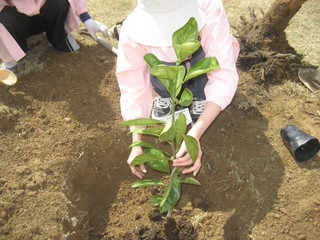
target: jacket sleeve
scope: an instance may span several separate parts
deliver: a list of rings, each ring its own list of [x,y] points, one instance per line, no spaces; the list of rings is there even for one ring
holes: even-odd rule
[[[4,0],[0,0],[0,13],[2,10],[6,5],[6,4]]]
[[[69,0],[70,5],[76,15],[78,16],[83,13],[87,11],[87,5],[86,0]]]
[[[146,63],[144,60],[144,55],[146,52],[141,45],[128,38],[125,23],[122,27],[120,40],[118,46],[117,65],[116,74],[119,85],[121,95],[120,99],[121,113],[124,120],[129,120],[137,118],[148,118],[151,112],[153,99],[152,92],[152,85],[150,81],[150,74]]]
[[[205,88],[206,100],[214,102],[223,109],[230,104],[236,91],[239,79],[236,67],[236,63],[239,52],[239,42],[231,35],[229,23],[221,1],[219,0],[205,0],[202,7],[207,16],[206,23],[199,35],[201,38],[202,46],[206,53],[206,57],[212,56],[216,57],[219,63],[219,68],[209,73],[208,74],[208,82]]]

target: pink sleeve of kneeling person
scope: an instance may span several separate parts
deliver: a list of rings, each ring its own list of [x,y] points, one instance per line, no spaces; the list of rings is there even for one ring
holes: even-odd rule
[[[239,78],[236,67],[236,63],[240,48],[237,40],[231,35],[230,30],[229,22],[221,1],[219,0],[211,1],[213,0],[206,0],[203,6],[203,10],[206,12],[207,18],[206,23],[200,34],[202,45],[207,57],[209,56],[213,56],[217,58],[219,63],[220,68],[209,73],[208,74],[209,80],[205,88],[206,100],[216,103],[218,105],[223,109],[229,105],[233,98],[237,88]]]
[[[0,12],[6,5],[6,4],[4,0],[0,0]]]
[[[83,13],[87,11],[87,5],[86,0],[68,0],[76,15],[77,16],[78,16]]]
[[[0,58],[5,62],[13,61],[13,60],[17,61],[24,57],[25,56],[25,52],[22,50],[18,44],[4,26],[4,25],[0,23]]]
[[[125,24],[122,26],[120,40],[118,45],[117,66],[116,74],[119,85],[121,95],[120,102],[122,116],[124,120],[129,120],[139,118],[149,118],[151,113],[153,100],[152,89],[152,84],[150,81],[150,74],[146,63],[144,59],[146,52],[141,45],[135,42],[127,36]]]

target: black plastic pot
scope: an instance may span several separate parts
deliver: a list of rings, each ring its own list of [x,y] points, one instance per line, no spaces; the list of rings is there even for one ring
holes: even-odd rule
[[[306,133],[297,127],[291,124],[290,124],[282,128],[280,132],[283,140],[290,152],[297,161],[305,161],[311,158],[319,152],[320,148],[320,144],[318,139]]]

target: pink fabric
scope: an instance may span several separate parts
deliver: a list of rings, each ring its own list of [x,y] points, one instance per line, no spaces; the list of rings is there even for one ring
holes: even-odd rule
[[[18,44],[16,42],[13,37],[9,34],[5,27],[0,22],[0,57],[4,62],[8,62],[13,60],[16,59],[20,59],[25,56],[25,54]]]
[[[2,24],[0,24],[0,59],[6,62],[15,60],[16,62],[25,56],[24,50],[23,51]],[[66,25],[70,31],[79,30],[80,19],[78,16],[82,13],[87,11],[86,0],[68,0],[70,4],[70,7],[67,20]],[[27,15],[32,16],[40,13],[40,9],[44,4],[46,0],[11,0],[11,3],[16,7],[18,11]],[[0,0],[0,12],[6,4],[4,0]]]
[[[239,44],[235,38],[231,35],[229,23],[221,0],[198,0],[207,16],[205,25],[199,34],[201,38],[201,44],[207,56],[215,56],[218,60],[220,65],[219,69],[208,73],[209,80],[205,88],[206,100],[216,103],[223,109],[232,101],[238,84],[238,75],[236,67],[236,62],[239,52]],[[172,62],[176,62],[176,56],[173,47],[154,47],[142,45],[135,42],[127,35],[128,30],[125,21],[121,29],[121,33],[118,49],[117,66],[116,73],[121,95],[120,102],[122,115],[124,120],[128,120],[142,117],[149,118],[152,109],[153,99],[153,89],[150,80],[150,73],[146,63],[142,57],[147,53],[152,53],[158,57],[161,61]]]

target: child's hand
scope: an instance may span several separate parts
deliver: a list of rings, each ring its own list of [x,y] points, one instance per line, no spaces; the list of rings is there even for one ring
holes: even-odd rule
[[[194,164],[188,152],[187,151],[185,144],[185,142],[183,142],[176,156],[176,158],[173,162],[173,166],[187,166],[194,165],[189,168],[185,169],[184,169],[182,173],[185,174],[193,172],[193,176],[196,176],[199,171],[201,167],[202,150],[201,149],[200,142],[198,142],[199,149],[198,156]]]
[[[140,165],[130,166],[131,171],[131,172],[139,178],[142,179],[145,175],[146,171],[147,172],[145,167],[144,164],[142,164]],[[131,161],[132,162],[135,157],[143,153],[142,147],[136,146],[132,148],[131,152],[127,161],[128,164],[130,165]]]

